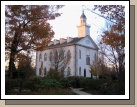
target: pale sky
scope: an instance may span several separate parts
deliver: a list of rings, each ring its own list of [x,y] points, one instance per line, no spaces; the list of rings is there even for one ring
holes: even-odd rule
[[[71,37],[78,37],[78,31],[77,26],[80,25],[80,17],[82,13],[82,9],[82,5],[66,5],[58,11],[62,13],[62,15],[54,20],[50,21],[51,26],[52,26],[55,33],[54,38],[52,40],[54,39],[65,38],[68,36]],[[87,19],[87,25],[88,23],[91,27],[90,28],[90,35],[95,42],[96,42],[97,38],[97,37],[100,33],[102,28],[104,27],[105,19],[93,13],[88,10],[84,10],[85,15],[86,15]],[[87,7],[92,10],[92,8],[95,6],[91,5],[84,5]],[[83,8],[84,9],[84,6]]]

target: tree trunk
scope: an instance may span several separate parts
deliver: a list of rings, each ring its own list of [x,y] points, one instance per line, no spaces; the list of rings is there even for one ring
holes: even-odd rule
[[[13,79],[13,72],[17,70],[16,69],[14,62],[14,54],[11,50],[10,57],[9,66],[9,70],[10,78]]]
[[[14,37],[11,47],[10,59],[9,64],[9,70],[10,78],[13,79],[13,72],[17,70],[16,69],[14,62],[14,57],[17,52],[17,48],[19,41],[18,33],[16,31]]]

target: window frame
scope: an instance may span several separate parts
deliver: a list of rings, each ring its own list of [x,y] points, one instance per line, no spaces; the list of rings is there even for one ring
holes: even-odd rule
[[[86,65],[90,65],[90,59],[89,55],[87,55],[86,60]]]
[[[44,61],[47,61],[47,53],[45,53],[44,56]]]

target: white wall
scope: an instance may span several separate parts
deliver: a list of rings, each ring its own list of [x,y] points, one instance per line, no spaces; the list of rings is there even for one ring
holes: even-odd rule
[[[97,56],[97,50],[95,50],[81,46],[79,46],[77,47],[77,51],[78,53],[80,49],[81,51],[81,59],[79,59],[79,53],[78,56],[78,60],[77,71],[77,75],[80,76],[79,73],[79,67],[81,67],[81,76],[84,76],[84,69],[86,69],[86,77],[91,77],[91,73],[88,71],[90,70],[89,65],[86,65],[86,56],[89,55],[90,57],[90,62],[92,65],[92,62],[94,59],[95,52]]]
[[[37,57],[36,62],[36,66],[37,64],[36,69],[36,74],[39,75],[39,69],[41,66],[41,62],[39,60],[39,55],[41,54],[42,55],[43,67],[44,69],[46,66],[47,72],[49,70],[51,66],[50,67],[50,63],[49,59],[50,53],[52,50],[53,49],[49,49],[47,50],[41,51],[43,52],[38,51],[36,55],[37,56],[36,59]],[[70,67],[71,69],[71,75],[72,77],[75,73],[75,47],[73,44],[72,46],[68,46],[64,47],[65,53],[66,55],[67,53],[67,51],[70,50],[71,54],[71,59],[69,65],[68,64],[65,70],[66,72],[67,70],[67,68]],[[45,52],[47,55],[47,59],[48,60],[44,61],[44,56]]]

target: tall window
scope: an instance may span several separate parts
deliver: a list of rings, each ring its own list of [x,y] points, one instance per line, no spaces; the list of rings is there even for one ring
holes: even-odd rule
[[[42,55],[40,53],[39,57],[39,61],[42,61]]]
[[[61,70],[61,74],[64,75],[64,67],[62,67]]]
[[[71,54],[69,49],[67,52],[68,61],[71,57]]]
[[[97,61],[97,56],[95,52],[95,61]]]
[[[42,71],[40,67],[39,70],[39,75],[42,75]]]
[[[62,59],[64,59],[64,51],[62,49],[60,53],[59,52],[59,57]]]
[[[48,60],[47,59],[47,54],[45,52],[44,57],[44,61]]]
[[[69,76],[71,71],[70,67],[68,67],[67,72],[67,76]]]
[[[50,52],[50,56],[49,60],[52,61],[53,59],[53,54],[54,53]]]
[[[81,67],[79,67],[79,76],[81,76]]]
[[[44,71],[44,75],[46,75],[47,70],[45,66]]]
[[[79,50],[79,59],[81,59],[81,50]]]
[[[90,57],[88,55],[86,58],[86,65],[90,65]]]

